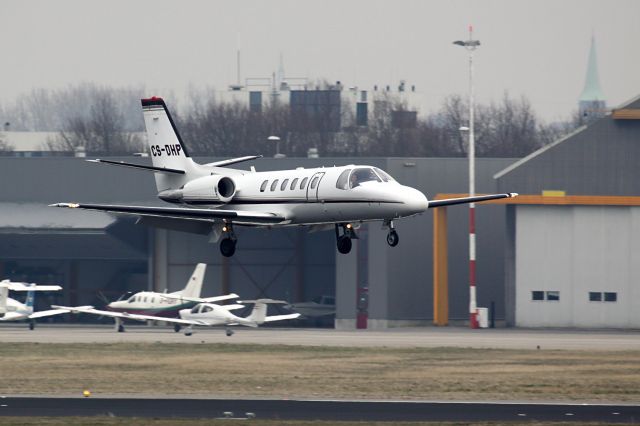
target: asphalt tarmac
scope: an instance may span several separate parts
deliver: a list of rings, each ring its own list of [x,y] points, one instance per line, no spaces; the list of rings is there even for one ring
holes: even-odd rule
[[[174,332],[172,327],[137,325],[127,325],[126,332],[117,334],[111,326],[58,325],[40,324],[31,332],[25,323],[0,324],[0,342],[83,343],[146,342],[187,343],[204,343],[273,344],[315,346],[396,347],[460,347],[483,348],[526,349],[605,350],[640,350],[640,331],[565,330],[549,329],[485,329],[473,330],[462,327],[438,327],[398,328],[383,330],[356,330],[269,328],[265,327],[256,329],[236,326],[234,336],[227,337],[221,328],[196,328],[192,336]]]
[[[82,398],[40,398],[2,397],[0,401],[0,416],[89,416],[179,418],[245,418],[299,420],[350,421],[454,421],[466,422],[497,421],[541,421],[631,423],[640,421],[640,406],[618,405],[585,405],[504,403],[458,402],[424,402],[289,400],[198,399]]]

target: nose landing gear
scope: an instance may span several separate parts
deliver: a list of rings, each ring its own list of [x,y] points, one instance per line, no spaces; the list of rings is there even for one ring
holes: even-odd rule
[[[337,248],[340,253],[345,254],[350,253],[352,246],[352,239],[358,239],[352,224],[348,223],[346,224],[336,224],[335,228],[337,243]],[[340,228],[342,228],[343,232],[340,236]]]
[[[237,239],[234,232],[231,224],[227,224],[223,227],[224,237],[220,243],[220,250],[222,255],[226,257],[230,257],[234,255],[236,248]]]
[[[394,224],[392,220],[391,220],[383,222],[385,223],[383,224],[389,228],[389,232],[387,235],[387,242],[389,246],[394,247],[398,245],[399,241],[399,237],[394,227]]]

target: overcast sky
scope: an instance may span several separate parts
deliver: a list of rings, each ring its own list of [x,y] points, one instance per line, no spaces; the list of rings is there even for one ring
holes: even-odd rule
[[[467,38],[467,25],[474,24],[475,37],[483,43],[475,55],[476,87],[479,102],[500,98],[505,90],[515,96],[526,95],[541,116],[549,120],[568,116],[575,107],[584,84],[591,34],[596,37],[601,86],[610,106],[640,95],[640,56],[636,42],[640,39],[640,0],[456,0],[421,1],[341,0],[232,0],[226,1],[107,0],[0,0],[0,25],[1,55],[0,102],[4,103],[35,87],[58,88],[84,81],[116,86],[145,85],[150,95],[162,95],[172,90],[180,95],[190,85],[197,87],[207,85],[222,89],[236,80],[236,47],[241,45],[243,77],[267,77],[276,70],[282,53],[287,76],[340,80],[347,86],[397,85],[400,78],[415,85],[423,100],[423,111],[435,111],[446,94],[467,94],[468,65],[466,52],[451,41]]]

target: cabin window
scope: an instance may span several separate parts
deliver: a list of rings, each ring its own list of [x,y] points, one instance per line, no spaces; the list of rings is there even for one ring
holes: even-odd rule
[[[544,292],[542,291],[532,291],[532,300],[536,301],[540,301],[544,300]]]
[[[560,299],[560,292],[558,291],[547,291],[546,294],[546,300],[549,301],[559,301]]]
[[[260,188],[260,192],[264,192],[268,184],[268,180],[265,180],[262,184]]]
[[[306,188],[307,183],[308,179],[306,176],[302,181],[300,187],[301,190]]]
[[[278,184],[278,179],[277,179],[273,181],[270,188],[271,191],[275,191],[276,188]]]
[[[310,187],[312,188],[310,189],[315,189],[317,185],[319,178],[317,176],[312,179]]]
[[[296,186],[299,179],[297,178],[293,179],[293,180],[291,184],[290,190],[292,190],[296,189]]]
[[[147,301],[147,297],[146,295],[143,299],[143,302],[146,303]]]
[[[604,301],[607,302],[616,302],[617,300],[617,293],[615,292],[605,292],[604,295]]]
[[[589,292],[589,301],[594,301],[598,302],[602,301],[602,293],[600,292]]]
[[[347,190],[348,189],[349,179],[348,179],[351,169],[348,169],[343,171],[340,175],[337,180],[336,187],[339,189]]]
[[[203,313],[213,311],[213,307],[212,307],[208,305],[204,305],[202,310],[201,312]]]
[[[286,188],[288,184],[289,180],[290,179],[285,179],[282,183],[280,189],[282,191],[284,191]]]

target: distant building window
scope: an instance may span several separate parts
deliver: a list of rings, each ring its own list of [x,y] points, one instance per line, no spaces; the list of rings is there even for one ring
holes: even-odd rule
[[[602,301],[602,293],[600,292],[589,292],[589,301],[595,301],[599,302]]]
[[[604,301],[607,302],[616,302],[617,300],[617,293],[615,292],[605,292],[604,295]]]
[[[277,187],[278,183],[279,180],[277,179],[273,181],[270,188],[271,191],[275,191],[276,187]]]
[[[284,191],[287,187],[289,180],[290,179],[285,179],[282,183],[280,189],[282,191]]]
[[[532,300],[537,301],[545,300],[544,299],[544,292],[542,291],[532,291]]]
[[[560,292],[558,291],[547,291],[546,294],[546,300],[549,301],[559,301],[560,299]]]
[[[260,188],[260,192],[264,192],[267,186],[268,182],[268,180],[265,180],[262,184]]]
[[[290,190],[292,190],[296,189],[296,186],[299,179],[298,178],[294,178],[291,184]]]
[[[301,183],[300,188],[301,189],[305,189],[308,179],[306,176],[305,179],[304,177]]]

